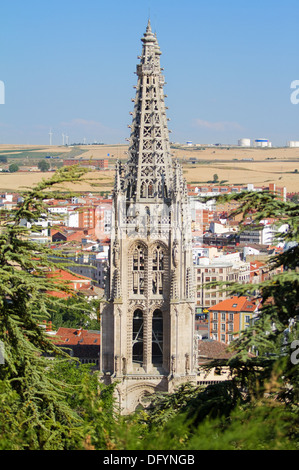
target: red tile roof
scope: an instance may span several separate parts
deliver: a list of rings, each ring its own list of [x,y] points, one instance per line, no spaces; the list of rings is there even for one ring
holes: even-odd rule
[[[253,311],[253,307],[255,307],[255,305],[252,301],[248,301],[248,299],[244,296],[239,297],[235,296],[234,297],[227,299],[224,300],[213,306],[208,309],[211,311],[228,311],[232,312],[249,311]]]
[[[60,327],[57,332],[56,336],[54,338],[54,343],[57,345],[78,345],[76,344],[85,345],[100,345],[100,333],[98,332],[81,329],[77,329]]]
[[[210,340],[206,341],[201,339],[198,343],[198,353],[199,363],[203,363],[203,362],[215,359],[227,359],[233,356],[233,352],[228,352],[228,345],[215,340]]]
[[[81,275],[71,273],[67,271],[61,269],[57,270],[47,273],[47,277],[53,279],[53,281],[59,285],[59,281],[61,281],[61,284],[67,284],[67,288],[66,291],[71,290],[74,292],[66,292],[62,290],[56,290],[58,291],[51,290],[47,291],[48,295],[56,297],[65,298],[69,297],[77,292],[82,288],[89,288],[91,284],[92,280],[91,279]],[[78,285],[79,283],[84,285],[82,286]]]
[[[72,273],[69,272],[61,269],[54,271],[47,274],[47,277],[52,278],[56,278],[64,281],[77,282],[83,281],[87,281],[91,282],[91,279],[85,276],[80,275]]]

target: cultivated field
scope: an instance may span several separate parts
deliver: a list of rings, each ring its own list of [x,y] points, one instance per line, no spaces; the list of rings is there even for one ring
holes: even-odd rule
[[[173,158],[177,158],[183,165],[184,175],[188,183],[205,184],[217,174],[218,180],[226,184],[243,184],[252,183],[257,186],[266,186],[273,181],[278,186],[285,186],[288,192],[299,192],[299,148],[248,149],[242,148],[213,148],[197,149],[192,147],[180,148],[176,147],[172,149]],[[95,188],[87,184],[73,185],[72,189],[80,191],[110,191],[113,185],[114,173],[114,166],[117,159],[127,160],[127,147],[119,145],[109,146],[105,145],[74,147],[46,147],[0,145],[0,154],[7,157],[7,167],[11,162],[16,162],[21,166],[35,165],[47,155],[52,155],[57,158],[49,161],[53,169],[62,164],[62,160],[70,157],[87,159],[108,158],[110,170],[90,173],[86,177],[99,178],[97,182],[99,186]],[[25,186],[32,186],[42,178],[48,178],[53,174],[51,173],[28,172],[0,173],[0,191],[19,191]]]

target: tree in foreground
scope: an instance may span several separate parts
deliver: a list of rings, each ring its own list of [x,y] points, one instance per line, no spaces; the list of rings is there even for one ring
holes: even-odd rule
[[[299,308],[299,206],[295,203],[282,201],[270,192],[245,192],[238,195],[234,194],[218,198],[219,202],[234,202],[238,206],[230,216],[243,215],[240,227],[244,229],[243,222],[250,217],[252,226],[258,228],[261,221],[267,218],[276,219],[277,230],[283,227],[287,229],[278,233],[285,248],[283,252],[270,258],[268,265],[269,271],[275,272],[275,268],[283,266],[283,271],[256,285],[242,285],[235,283],[222,285],[232,295],[245,295],[260,303],[259,313],[255,322],[231,343],[230,348],[234,355],[227,361],[214,361],[206,367],[228,367],[231,374],[231,380],[202,388],[194,388],[191,384],[182,386],[175,394],[158,397],[151,408],[135,415],[123,429],[116,440],[121,448],[144,449],[201,449],[205,450],[220,449],[298,449],[299,376],[298,372],[299,362],[298,320]],[[143,429],[143,439],[136,439],[136,429]]]
[[[261,307],[257,321],[230,345],[235,355],[227,362],[214,362],[211,367],[227,366],[231,369],[232,380],[203,388],[193,387],[189,384],[182,386],[175,394],[158,397],[150,409],[137,412],[129,417],[116,417],[113,411],[113,388],[100,389],[96,375],[92,376],[87,367],[77,366],[68,357],[64,358],[39,325],[58,307],[60,299],[49,295],[49,291],[63,290],[72,294],[68,286],[47,277],[47,270],[56,268],[55,262],[49,262],[51,250],[28,240],[28,230],[19,224],[24,218],[33,223],[46,212],[45,200],[57,197],[57,186],[82,180],[84,171],[75,167],[70,169],[62,168],[49,179],[24,193],[24,201],[14,213],[3,213],[0,237],[0,340],[4,346],[5,362],[0,368],[0,449],[112,449],[184,450],[205,449],[295,449],[298,441],[298,355],[293,347],[298,339],[298,323],[294,322],[298,314],[299,207],[296,203],[279,201],[271,193],[246,193],[226,197],[226,202],[234,198],[239,205],[234,214],[243,214],[244,221],[249,214],[255,226],[266,217],[276,218],[278,227],[286,224],[288,230],[281,236],[287,247],[286,251],[269,259],[269,268],[283,265],[284,271],[259,284],[258,291]],[[232,284],[228,287],[231,294],[255,297],[256,286]],[[46,356],[53,355],[51,362]]]
[[[99,425],[103,416],[99,411],[105,408],[104,404],[111,401],[111,391],[103,391],[105,398],[95,386],[95,381],[87,382],[87,373],[78,375],[76,386],[67,371],[73,370],[69,356],[54,346],[50,338],[40,326],[44,320],[49,320],[49,314],[57,309],[60,299],[48,294],[51,292],[64,291],[73,297],[74,293],[67,284],[47,276],[48,271],[62,267],[50,261],[51,251],[49,247],[30,241],[28,229],[20,224],[21,220],[25,219],[31,223],[33,230],[39,230],[35,225],[37,220],[43,217],[47,210],[46,200],[57,197],[63,197],[60,191],[64,190],[64,197],[70,196],[65,191],[65,184],[82,181],[85,171],[76,167],[68,169],[62,168],[49,179],[43,180],[33,188],[23,192],[23,201],[14,212],[1,212],[0,254],[0,339],[4,352],[4,364],[0,364],[0,449],[18,449],[41,450],[78,449],[94,445],[88,441],[88,436],[95,436],[92,413],[97,414],[97,422],[96,429],[101,429],[95,440],[98,446],[103,445],[104,427]],[[84,403],[87,412],[80,412],[83,398],[77,400],[78,407],[74,407],[70,400],[70,396],[77,395],[79,386],[82,394],[84,389],[86,395]],[[78,300],[85,312],[88,307],[83,298]],[[60,374],[58,364],[64,362],[65,374]],[[91,400],[86,408],[87,395]],[[54,360],[49,360],[48,356],[52,356]],[[111,409],[107,415],[112,416]]]

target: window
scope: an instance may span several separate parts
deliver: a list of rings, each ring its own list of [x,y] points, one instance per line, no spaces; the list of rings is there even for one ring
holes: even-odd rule
[[[154,186],[152,182],[147,180],[145,181],[143,181],[141,187],[141,198],[150,198],[154,196]],[[150,135],[150,127],[145,127],[145,135]],[[145,142],[144,144],[147,148],[148,144],[149,143]],[[144,148],[144,150],[148,150],[150,149]]]
[[[152,327],[152,362],[155,366],[163,363],[163,316],[161,310],[157,309],[153,312]]]
[[[133,256],[133,293],[135,294],[139,294],[143,295],[144,293],[144,280],[145,260],[145,256],[144,249],[141,245],[137,245],[134,251]]]
[[[142,248],[139,244],[135,249],[133,256],[133,270],[138,270],[136,271],[143,270],[144,270],[144,263],[145,265],[144,257],[144,253],[143,246]]]
[[[132,343],[133,341],[132,358],[133,362],[141,364],[143,363],[143,312],[139,309],[137,309],[134,313],[133,318],[133,322]]]
[[[163,287],[164,265],[164,251],[161,246],[157,246],[153,252],[152,267],[153,274],[152,279],[152,293],[154,294],[158,294],[162,295],[163,293]]]
[[[164,270],[164,253],[161,247],[160,246],[156,246],[158,247],[154,250],[153,257],[153,271],[160,270]]]

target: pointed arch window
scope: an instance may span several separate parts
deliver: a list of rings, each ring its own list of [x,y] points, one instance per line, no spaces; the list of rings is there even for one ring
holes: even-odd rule
[[[153,314],[152,323],[152,361],[153,365],[161,365],[163,362],[163,315],[160,309],[156,309]]]
[[[143,364],[143,330],[144,326],[143,313],[141,309],[136,309],[133,315],[132,336],[132,359],[134,363]]]
[[[152,293],[154,294],[158,294],[162,295],[163,293],[163,282],[165,263],[165,255],[164,251],[162,247],[158,245],[154,250],[153,252],[152,265],[153,274],[152,281]]]
[[[145,180],[147,181],[143,181],[141,185],[141,190],[140,192],[141,198],[150,198],[154,197],[154,186],[153,182],[147,179]]]
[[[139,294],[143,295],[144,293],[144,281],[145,259],[145,252],[144,248],[140,245],[137,245],[134,250],[133,255],[132,264],[133,264],[132,268],[133,272],[133,293],[135,294]]]

